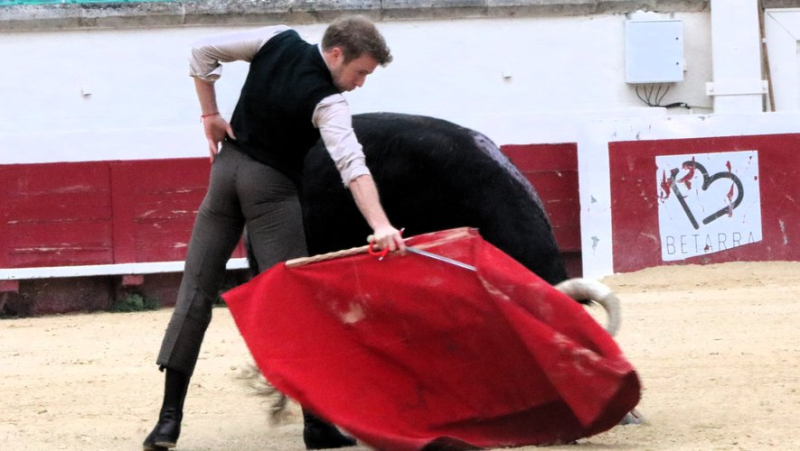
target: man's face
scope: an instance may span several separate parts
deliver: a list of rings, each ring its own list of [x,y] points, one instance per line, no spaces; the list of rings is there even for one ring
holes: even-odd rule
[[[374,72],[378,64],[372,56],[365,54],[346,63],[344,61],[344,54],[340,48],[334,47],[331,51],[331,58],[329,66],[334,83],[341,91],[351,91],[364,85],[367,76]]]

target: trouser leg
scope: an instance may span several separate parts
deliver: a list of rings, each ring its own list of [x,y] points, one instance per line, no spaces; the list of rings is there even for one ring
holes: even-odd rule
[[[235,191],[235,177],[238,160],[234,152],[220,152],[212,167],[208,190],[199,210],[193,229],[187,252],[185,268],[175,308],[165,334],[157,361],[162,369],[166,368],[164,396],[158,422],[143,444],[144,450],[159,450],[174,447],[179,437],[185,399],[190,379],[195,367],[204,335],[210,321],[212,308],[224,276],[225,266],[241,235],[244,221]]]
[[[179,371],[191,376],[195,367],[205,332],[211,319],[212,308],[225,275],[225,266],[241,236],[244,221],[236,191],[236,173],[241,162],[237,151],[225,150],[218,155],[212,167],[208,191],[199,209],[187,252],[185,268],[173,314],[167,328],[157,362],[161,366]]]

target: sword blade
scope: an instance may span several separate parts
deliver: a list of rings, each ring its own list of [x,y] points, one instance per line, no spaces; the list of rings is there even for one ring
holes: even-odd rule
[[[440,255],[425,251],[421,250],[417,248],[406,246],[406,251],[437,260],[456,266],[475,272],[477,271],[475,267],[456,260],[445,257]]]

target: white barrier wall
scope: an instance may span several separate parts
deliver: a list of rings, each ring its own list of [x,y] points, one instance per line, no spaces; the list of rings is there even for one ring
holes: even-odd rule
[[[624,81],[624,14],[583,17],[439,20],[378,23],[393,51],[396,60],[386,69],[379,69],[361,90],[348,94],[354,112],[393,111],[437,116],[483,131],[500,144],[517,143],[575,142],[577,125],[587,119],[615,117],[687,114],[685,109],[666,110],[646,107]],[[191,41],[209,34],[231,31],[237,28],[185,28],[4,33],[0,37],[0,53],[8,64],[0,76],[3,95],[0,129],[0,164],[203,156],[205,149],[197,103],[187,68],[187,56]],[[673,85],[663,103],[682,102],[697,106],[693,112],[708,112],[711,102],[705,94],[705,83],[711,79],[709,14],[705,12],[674,14],[684,22],[686,69],[684,82]],[[228,64],[217,89],[222,113],[231,114],[246,70],[245,63]],[[300,25],[296,29],[310,41],[319,41],[324,25]]]

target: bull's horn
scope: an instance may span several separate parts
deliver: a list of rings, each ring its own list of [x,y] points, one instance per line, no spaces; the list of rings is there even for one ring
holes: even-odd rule
[[[587,300],[599,303],[605,310],[608,317],[606,329],[610,335],[615,336],[619,329],[621,324],[621,311],[619,299],[608,287],[598,281],[580,278],[574,278],[562,282],[554,287],[577,301],[583,301]]]

